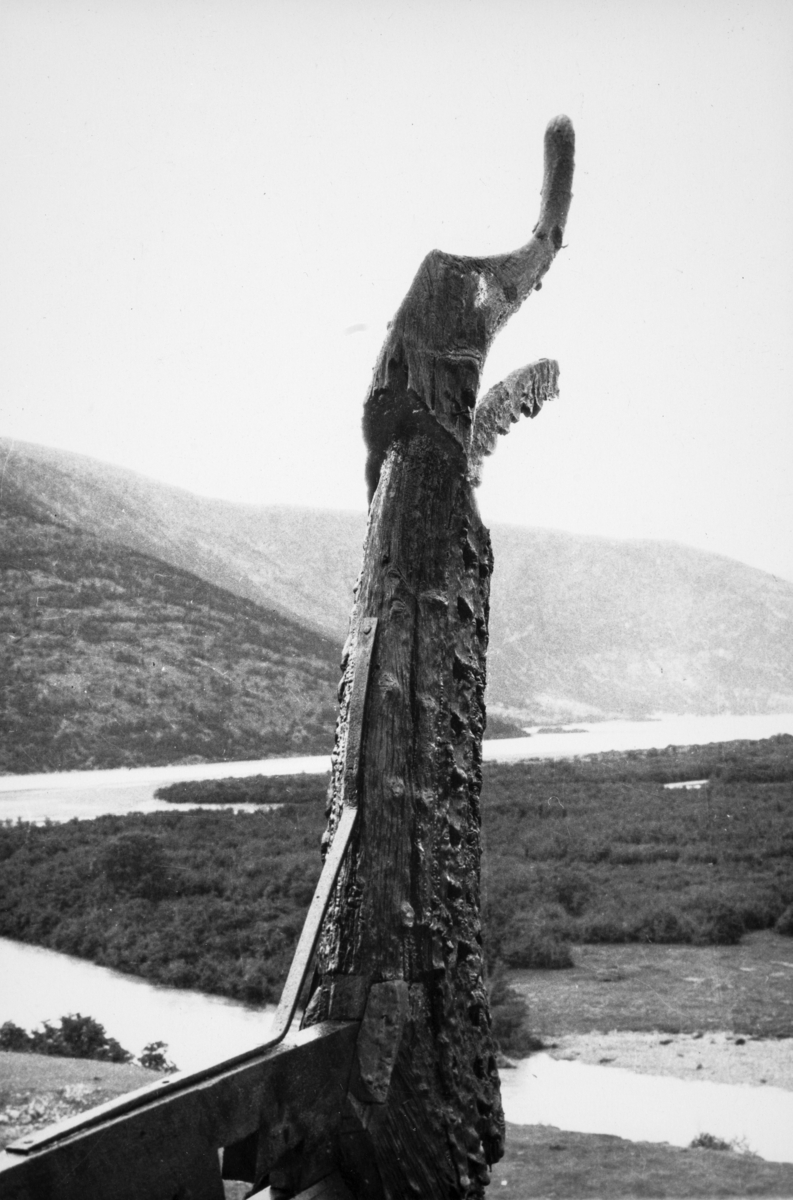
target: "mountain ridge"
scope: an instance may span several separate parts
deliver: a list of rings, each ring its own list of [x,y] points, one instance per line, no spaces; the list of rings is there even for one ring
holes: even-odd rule
[[[524,723],[683,713],[782,711],[793,709],[793,584],[730,559],[674,543],[647,539],[627,541],[497,524],[491,529],[495,559],[491,606],[488,700],[491,711]],[[64,451],[0,439],[2,491],[23,497],[43,515],[89,532],[102,540],[155,556],[241,597],[278,612],[341,643],[345,636],[366,526],[366,514],[280,506],[260,507],[204,498],[114,466]]]

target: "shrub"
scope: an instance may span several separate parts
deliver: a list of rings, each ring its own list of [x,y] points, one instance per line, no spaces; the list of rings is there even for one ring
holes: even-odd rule
[[[142,1067],[161,1073],[174,1073],[177,1069],[176,1065],[166,1058],[167,1044],[161,1041],[156,1041],[146,1045],[138,1060]]]
[[[44,1021],[41,1029],[29,1033],[9,1020],[0,1029],[0,1050],[29,1052],[50,1056],[82,1058],[123,1063],[132,1061],[133,1056],[114,1039],[107,1036],[104,1027],[92,1017],[77,1013],[61,1017],[59,1027]]]
[[[774,927],[777,933],[793,938],[793,904],[790,904],[782,913],[778,918]]]
[[[746,893],[741,897],[739,910],[745,931],[773,928],[777,919],[785,908],[786,902],[784,894],[773,888],[757,888]]]
[[[501,944],[501,954],[506,964],[516,968],[549,969],[564,969],[574,966],[569,945],[560,939],[559,935],[550,924],[544,924],[525,914],[520,914],[508,923]]]
[[[649,911],[641,915],[631,930],[631,934],[646,942],[667,944],[690,943],[694,938],[694,929],[690,920],[673,909],[664,907]]]
[[[27,1031],[9,1020],[0,1027],[0,1051],[25,1052],[31,1050],[31,1038]]]
[[[30,1049],[35,1053],[64,1057],[83,1058],[125,1063],[131,1061],[133,1056],[114,1039],[108,1037],[103,1026],[93,1018],[76,1013],[61,1017],[59,1029],[44,1021],[42,1031],[33,1030]]]
[[[562,867],[552,873],[545,888],[554,900],[571,916],[580,916],[584,910],[590,898],[592,891],[591,885],[584,875],[574,869]]]
[[[597,944],[618,944],[633,940],[632,931],[628,929],[626,922],[611,912],[601,912],[587,916],[581,921],[577,933],[577,938],[586,943]]]
[[[161,842],[156,836],[148,833],[135,831],[121,834],[111,840],[101,855],[101,867],[106,878],[115,891],[149,899],[158,899],[167,893],[167,861]]]
[[[497,963],[488,986],[491,1016],[491,1029],[500,1053],[523,1057],[544,1047],[542,1041],[531,1033],[527,1024],[527,1011],[524,999],[514,986],[508,983],[502,963]]]
[[[745,929],[744,921],[739,911],[732,905],[722,900],[706,898],[693,904],[690,911],[694,926],[694,941],[699,944],[712,945],[733,945],[739,942]]]
[[[699,1148],[712,1150],[729,1151],[733,1148],[731,1143],[707,1132],[700,1133],[688,1146],[693,1149]]]

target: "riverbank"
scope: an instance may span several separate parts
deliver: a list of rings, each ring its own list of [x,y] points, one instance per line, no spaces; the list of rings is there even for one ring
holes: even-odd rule
[[[573,947],[574,968],[563,971],[512,971],[508,977],[526,998],[529,1025],[545,1042],[545,1051],[502,1072],[502,1090],[512,1140],[506,1161],[497,1168],[493,1179],[515,1196],[642,1196],[790,1195],[793,1182],[793,948],[790,938],[763,931],[746,935],[737,946],[702,947],[635,944]],[[684,1149],[703,1132],[749,1152]]]
[[[520,1126],[508,1123],[505,1158],[494,1167],[490,1193],[518,1200],[533,1200],[552,1196],[562,1200],[586,1200],[590,1197],[682,1197],[745,1196],[793,1197],[793,1166],[726,1150],[682,1149],[663,1144],[630,1141],[614,1136],[566,1131],[547,1125]],[[15,1139],[152,1081],[151,1073],[134,1066],[92,1062],[88,1060],[60,1059],[0,1052],[0,1149]],[[227,1200],[236,1200],[247,1192],[247,1186],[227,1184]]]
[[[545,1125],[523,1126],[507,1124],[506,1156],[494,1167],[488,1195],[517,1200],[577,1200],[648,1197],[666,1198],[761,1197],[793,1197],[793,1165],[769,1162],[732,1151],[705,1149],[682,1149],[662,1144],[631,1142],[614,1136],[569,1132]]]
[[[775,1087],[793,1092],[793,1038],[743,1037],[729,1031],[675,1035],[657,1033],[615,1032],[562,1035],[550,1044],[548,1051],[554,1059],[594,1065],[607,1065],[641,1074],[726,1084]]]

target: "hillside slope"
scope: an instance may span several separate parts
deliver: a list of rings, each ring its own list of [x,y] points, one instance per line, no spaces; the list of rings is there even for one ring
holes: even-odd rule
[[[343,642],[352,601],[352,591],[359,567],[366,521],[364,514],[283,508],[260,508],[201,497],[90,458],[32,444],[0,439],[0,499],[16,497],[38,514],[92,534],[105,541],[162,559],[233,593],[279,611]]]
[[[154,558],[110,544],[37,515],[5,494],[0,512],[0,773],[169,764],[183,759],[236,760],[287,754],[328,752],[332,749],[339,650],[330,639]]]
[[[496,567],[492,586],[488,700],[490,711],[528,722],[606,717],[642,717],[662,713],[785,711],[793,710],[793,584],[731,560],[670,543],[614,540],[517,527],[493,526],[492,533]],[[42,515],[189,570],[220,587],[308,624],[341,643],[345,633],[365,530],[365,514],[274,507],[260,508],[202,498],[87,458],[38,446],[0,440],[0,465],[4,464],[3,494],[18,497]]]
[[[673,543],[585,538],[552,531],[499,527],[492,530],[497,569],[494,576],[489,665],[491,695],[500,705],[547,719],[592,715],[643,717],[660,713],[749,713],[793,710],[793,584],[732,560]]]

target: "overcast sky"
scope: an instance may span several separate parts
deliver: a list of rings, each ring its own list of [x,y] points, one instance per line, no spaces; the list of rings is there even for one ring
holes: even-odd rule
[[[361,406],[385,328],[428,249],[478,254],[512,250],[527,240],[538,213],[544,126],[558,112],[571,116],[577,132],[577,168],[564,252],[491,351],[483,387],[542,355],[561,362],[561,397],[534,422],[521,421],[488,462],[479,501],[485,518],[610,536],[667,538],[722,553],[793,579],[793,298],[793,5],[787,0],[390,0],[1,0],[0,85],[2,276],[0,434],[82,452],[208,495],[249,502],[364,508]]]

